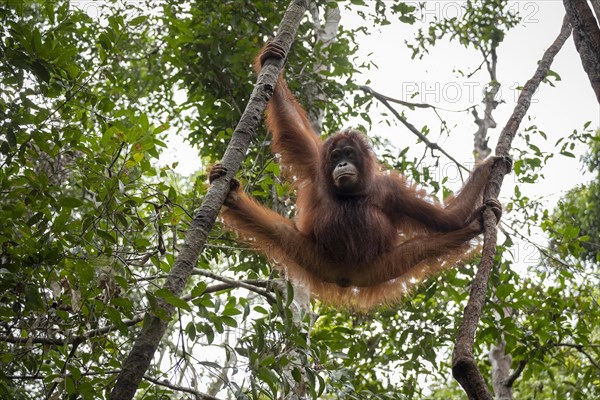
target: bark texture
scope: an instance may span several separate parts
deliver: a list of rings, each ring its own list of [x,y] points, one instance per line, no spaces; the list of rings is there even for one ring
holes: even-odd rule
[[[460,326],[453,354],[452,370],[455,378],[461,385],[467,394],[470,400],[489,400],[493,399],[487,384],[478,368],[476,361],[473,355],[473,348],[476,330],[486,298],[487,285],[494,260],[497,238],[496,219],[492,210],[488,209],[484,214],[484,242],[482,256],[477,272],[472,284],[469,299],[465,308],[462,322]],[[534,75],[525,85],[512,114],[502,132],[495,150],[497,156],[508,156],[511,145],[522,120],[528,111],[532,97],[542,81],[546,77],[555,56],[562,47],[571,32],[569,24],[565,17],[560,34],[555,41],[545,52]],[[491,173],[489,182],[484,193],[484,199],[496,199],[500,191],[504,176],[509,171],[499,164]]]
[[[587,74],[598,101],[600,104],[600,29],[592,11],[586,0],[563,0],[569,21],[573,29],[573,36],[576,47],[580,55],[583,67]],[[597,13],[600,8],[598,4],[598,0],[592,0]]]
[[[176,296],[180,296],[204,247],[209,233],[213,226],[219,211],[229,191],[229,182],[239,169],[260,121],[267,103],[271,96],[284,61],[267,60],[259,76],[248,103],[233,134],[222,160],[222,164],[226,167],[228,172],[226,176],[215,181],[209,190],[198,212],[192,222],[181,250],[163,286]],[[129,354],[125,361],[109,398],[113,400],[132,399],[152,360],[174,311],[174,307],[159,298],[159,307],[165,315],[161,319],[155,312],[149,311],[144,319],[144,325]],[[301,20],[307,8],[307,0],[293,0],[286,11],[275,39],[287,52],[292,43]]]

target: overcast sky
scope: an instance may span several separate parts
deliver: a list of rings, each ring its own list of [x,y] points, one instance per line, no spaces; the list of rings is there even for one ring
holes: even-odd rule
[[[355,77],[357,84],[368,84],[375,90],[389,96],[409,101],[430,103],[445,109],[460,110],[480,102],[481,90],[489,80],[485,70],[466,80],[453,72],[456,68],[468,72],[478,67],[482,61],[477,51],[462,48],[457,43],[441,43],[431,50],[431,54],[420,60],[411,60],[411,51],[405,47],[404,41],[412,39],[418,27],[431,21],[427,19],[412,26],[398,23],[371,31],[369,35],[361,38],[359,45],[359,60],[371,59],[378,67]],[[532,76],[543,53],[559,33],[564,13],[562,1],[545,0],[536,2],[520,1],[513,4],[524,18],[523,24],[509,32],[498,52],[498,78],[502,85],[502,99],[506,102],[500,105],[494,115],[499,127],[491,132],[490,146],[494,147],[501,130],[513,110],[519,92],[514,89],[522,85]],[[598,127],[600,122],[600,109],[570,37],[551,67],[563,78],[554,88],[544,85],[536,95],[528,114],[533,120],[525,120],[521,128],[535,124],[549,136],[546,142],[541,137],[534,143],[545,151],[554,152],[557,138],[567,135],[575,129],[581,130],[586,121],[592,121],[592,127]],[[531,196],[545,196],[549,207],[553,206],[566,190],[592,178],[582,174],[579,160],[556,156],[544,170],[545,179],[531,185],[523,185],[521,190]],[[472,135],[476,128],[470,113],[442,113],[452,128],[452,137],[442,137],[440,143],[451,155],[467,165],[472,159]],[[197,151],[182,143],[182,138],[171,136],[168,150],[162,158],[162,162],[179,161],[178,172],[187,175],[195,172],[199,165]],[[398,146],[417,143],[415,137],[403,126],[390,127],[384,122],[386,109],[382,106],[373,108],[371,115],[375,132],[391,140]],[[438,139],[439,121],[430,109],[406,114],[417,128],[427,123],[432,131],[432,140]],[[513,248],[514,260],[523,268],[537,260],[537,253],[531,244],[518,241]],[[428,1],[428,18],[441,15],[454,16],[458,11],[461,3],[446,1],[438,2]],[[366,22],[349,11],[343,11],[342,24],[347,27],[362,25]],[[509,177],[504,181],[502,202],[506,202],[514,187],[514,180]],[[540,232],[529,237],[543,246],[548,240]],[[423,144],[414,145],[414,154],[423,154]],[[415,88],[423,92],[420,97],[409,99]],[[518,141],[513,146],[523,146]]]
[[[371,80],[370,85],[374,90],[403,100],[430,103],[446,109],[461,110],[480,101],[482,88],[489,80],[486,70],[482,70],[469,79],[461,78],[454,70],[471,71],[481,65],[481,57],[475,50],[463,48],[456,43],[440,42],[423,60],[411,60],[411,50],[405,47],[404,40],[410,41],[419,26],[394,23],[371,33],[361,40],[359,51],[361,58],[369,58],[379,66],[378,70],[367,71],[363,76],[357,76],[359,84]],[[510,31],[498,52],[498,79],[502,85],[501,94],[503,102],[493,114],[499,127],[491,131],[490,147],[494,147],[500,132],[513,110],[519,91],[514,89],[531,78],[543,53],[559,33],[564,13],[562,1],[517,1],[511,7],[519,11],[524,20],[520,26]],[[549,136],[546,142],[540,137],[535,144],[549,152],[555,152],[554,144],[558,138],[582,127],[586,121],[592,121],[592,127],[598,127],[600,122],[600,109],[570,37],[551,67],[562,79],[554,88],[544,84],[535,96],[528,115],[535,119],[523,122],[521,128],[534,124]],[[535,192],[541,194],[559,194],[560,190],[588,180],[581,172],[579,161],[556,155],[545,171],[547,181],[536,184]],[[472,135],[476,128],[471,115],[466,113],[443,113],[453,130],[451,138],[441,137],[444,148],[461,161],[468,162],[472,159]],[[436,16],[456,16],[460,11],[460,2],[427,2],[426,24]],[[407,114],[415,126],[429,125],[433,134],[439,130],[439,122],[430,109]],[[415,141],[405,127],[391,128],[382,123],[377,128],[377,133],[396,141]],[[348,27],[364,24],[363,20],[344,10],[341,22]],[[410,95],[417,89],[422,94],[411,100]],[[374,112],[372,116],[373,121],[384,120]]]
[[[449,110],[462,110],[471,105],[480,103],[482,89],[488,81],[487,72],[483,69],[467,80],[454,71],[459,69],[469,74],[481,64],[481,57],[474,49],[465,49],[456,43],[441,42],[421,60],[411,60],[412,51],[403,44],[405,40],[411,41],[418,28],[430,22],[436,16],[459,16],[461,2],[445,1],[438,2],[428,1],[424,20],[412,25],[397,23],[371,30],[369,34],[359,39],[358,60],[372,60],[378,67],[355,77],[358,84],[368,83],[373,89],[389,96],[409,101],[429,103]],[[501,94],[503,102],[493,114],[499,127],[491,131],[490,146],[494,147],[500,132],[512,111],[519,93],[515,88],[524,84],[533,74],[539,59],[558,34],[564,14],[563,1],[513,1],[512,6],[523,18],[522,24],[509,32],[498,51],[498,79],[502,85]],[[521,128],[535,124],[548,135],[548,140],[539,139],[534,143],[545,151],[554,152],[556,139],[577,129],[581,130],[585,121],[592,121],[593,128],[600,125],[600,109],[570,37],[551,67],[562,78],[554,88],[544,84],[535,96],[528,114],[533,119],[524,121]],[[530,195],[549,196],[550,206],[570,187],[589,180],[591,176],[582,174],[579,160],[556,156],[544,170],[546,180],[521,188]],[[452,129],[451,137],[442,136],[439,143],[453,156],[466,164],[472,161],[472,135],[476,128],[469,113],[441,113]],[[373,132],[390,139],[399,146],[416,143],[414,136],[403,126],[388,126],[384,121],[387,110],[382,106],[372,108]],[[180,161],[178,172],[188,175],[198,167],[197,151],[181,144],[181,139],[176,139],[164,158],[165,162]],[[427,123],[432,132],[431,140],[437,140],[440,122],[431,110],[406,111],[410,121],[419,128]],[[364,20],[348,10],[342,10],[342,26],[353,27],[365,24]],[[506,180],[503,193],[513,192],[512,180]],[[423,149],[422,144],[414,146],[415,155],[422,155]],[[421,94],[414,98],[410,97],[416,90]],[[349,127],[357,121],[348,121]],[[516,147],[524,144],[515,142]]]

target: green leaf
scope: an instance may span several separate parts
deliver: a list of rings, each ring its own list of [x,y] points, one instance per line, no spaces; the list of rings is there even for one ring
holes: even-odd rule
[[[116,238],[113,235],[115,234],[99,229],[97,231],[96,229],[96,234],[101,238],[109,242],[109,243],[116,244],[117,242]]]
[[[234,328],[236,328],[238,325],[237,321],[233,318],[223,315],[220,318],[221,321],[228,326]]]
[[[196,337],[196,328],[193,322],[190,321],[187,325],[186,328],[186,333],[190,339],[190,340],[194,341]]]
[[[123,332],[127,329],[126,325],[123,323],[124,315],[116,309],[115,308],[110,306],[106,306],[104,309],[105,314],[116,327]]]
[[[109,51],[112,49],[112,43],[110,39],[107,34],[103,32],[99,36],[98,41],[104,50]]]
[[[575,239],[579,235],[580,229],[579,227],[576,227],[572,225],[566,225],[562,233],[563,233],[563,239],[567,241]]]
[[[142,15],[132,19],[129,23],[130,26],[136,26],[146,21],[148,17],[144,15]]]
[[[576,158],[576,156],[572,153],[565,150],[563,150],[559,153],[562,155],[570,158]]]
[[[547,77],[553,77],[557,80],[555,81],[561,81],[561,78],[559,74],[552,70],[548,70],[547,75]]]
[[[133,304],[131,300],[127,298],[121,297],[118,297],[111,299],[111,304],[116,307],[121,307],[125,309],[129,310],[133,309]]]
[[[199,297],[204,293],[207,287],[207,286],[206,282],[202,281],[201,281],[192,289],[191,293],[192,299]]]
[[[275,396],[277,392],[278,382],[278,378],[276,374],[268,368],[260,367],[257,373],[257,377],[263,381],[268,385],[271,390],[272,394]]]
[[[222,315],[230,316],[239,315],[243,312],[242,311],[234,307],[228,307],[223,310]]]
[[[256,306],[252,309],[257,312],[266,315],[270,314],[269,313],[264,307],[260,306]]]
[[[35,61],[31,66],[32,71],[37,77],[39,79],[47,83],[50,81],[50,73],[46,67],[39,61]]]
[[[61,197],[59,200],[59,204],[64,207],[67,208],[75,208],[79,207],[83,205],[83,201],[77,198],[73,197],[65,196],[67,197]]]
[[[190,305],[185,301],[172,294],[169,290],[165,288],[161,288],[154,292],[155,296],[164,299],[168,303],[176,307],[187,311],[191,311]]]
[[[13,128],[9,125],[6,130],[6,138],[9,146],[14,149],[17,145],[17,140],[15,132]]]
[[[42,311],[44,308],[44,303],[40,294],[37,287],[31,284],[26,286],[26,299],[25,304],[28,309],[34,311]]]
[[[496,296],[500,299],[504,299],[508,297],[512,292],[513,290],[513,286],[509,284],[501,284],[496,287]]]
[[[275,362],[275,356],[272,354],[269,355],[261,360],[259,365],[262,367],[266,367],[274,364]]]
[[[95,271],[94,267],[87,262],[80,260],[76,262],[76,271],[79,281],[81,285],[86,286],[90,283],[95,279]]]

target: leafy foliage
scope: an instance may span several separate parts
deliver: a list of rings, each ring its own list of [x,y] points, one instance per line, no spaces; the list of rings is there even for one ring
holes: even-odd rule
[[[472,47],[480,51],[486,58],[504,39],[505,33],[519,23],[520,19],[517,13],[510,9],[507,0],[498,0],[484,1],[468,0],[461,5],[461,15],[445,18],[435,17],[435,21],[429,26],[425,33],[423,29],[419,29],[415,44],[408,44],[409,48],[413,48],[413,57],[423,53],[427,53],[429,48],[445,37],[458,41],[464,47]],[[425,3],[422,8],[428,8]]]
[[[563,258],[582,258],[594,264],[600,264],[600,216],[597,212],[600,208],[600,164],[598,155],[600,150],[600,137],[597,132],[595,136],[588,134],[583,134],[583,140],[590,140],[590,149],[584,160],[589,171],[596,174],[589,184],[570,190],[558,205],[552,218],[544,225],[551,234],[554,250]]]
[[[147,310],[154,309],[159,297],[178,308],[178,318],[172,324],[138,394],[140,398],[180,397],[181,388],[231,398],[279,398],[304,386],[308,398],[450,398],[460,393],[454,385],[447,385],[451,349],[473,275],[471,266],[455,270],[428,282],[397,308],[379,310],[371,315],[350,315],[314,305],[320,317],[299,312],[292,302],[293,288],[280,282],[260,255],[239,246],[228,233],[216,228],[183,298],[156,288],[172,266],[194,211],[208,188],[201,168],[220,158],[251,91],[254,79],[250,63],[260,47],[274,33],[286,3],[235,0],[218,2],[82,2],[52,1],[3,2],[0,6],[0,318],[0,398],[106,398]],[[517,182],[511,202],[515,232],[504,243],[491,284],[494,297],[487,306],[477,338],[478,355],[502,337],[515,361],[527,360],[527,367],[515,386],[522,398],[598,398],[598,262],[597,258],[598,218],[598,181],[568,194],[553,216],[539,200],[521,195],[520,186],[534,184],[551,156],[569,156],[590,137],[587,125],[582,133],[563,138],[554,155],[542,152],[536,144],[545,133],[536,127],[525,129],[515,163]],[[356,88],[351,76],[368,65],[355,58],[357,34],[368,30],[369,23],[355,31],[341,29],[334,43],[325,47],[315,39],[313,23],[304,20],[285,69],[292,89],[313,115],[324,109],[323,132],[336,131],[352,117],[363,116],[367,127],[371,99],[346,95]],[[433,23],[429,34],[416,38],[421,50],[430,49],[440,37],[449,34],[462,44],[497,45],[516,21],[504,1],[468,2],[469,24],[457,19]],[[242,173],[249,192],[279,212],[292,216],[289,185],[281,183],[266,132],[260,132]],[[376,25],[415,22],[416,10],[411,4],[377,1],[367,8],[362,1],[342,3]],[[158,161],[170,138],[180,134],[199,151],[198,173],[184,178]],[[552,236],[554,247],[524,273],[512,239],[539,224]],[[438,191],[445,187],[403,149],[396,149],[378,138],[373,138],[381,159],[393,168],[411,172],[415,180]],[[597,137],[587,162],[592,170],[599,170]],[[489,377],[489,365],[482,355],[479,363]],[[321,12],[328,3],[318,2]]]

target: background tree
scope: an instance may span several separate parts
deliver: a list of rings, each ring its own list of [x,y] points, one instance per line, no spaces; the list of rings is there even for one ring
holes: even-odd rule
[[[193,215],[207,191],[205,166],[220,159],[256,80],[249,65],[262,44],[275,32],[287,4],[237,0],[225,2],[125,2],[121,3],[3,2],[0,6],[0,282],[0,398],[107,398],[144,321],[142,316],[161,299],[176,307],[177,313],[136,395],[140,398],[191,396],[198,398],[276,398],[294,395],[301,385],[308,398],[460,398],[465,395],[449,380],[450,355],[473,273],[472,267],[457,269],[430,280],[398,306],[359,316],[312,305],[318,319],[294,311],[292,300],[261,256],[241,247],[226,231],[214,230],[182,298],[158,289],[173,265]],[[486,303],[476,339],[478,364],[487,379],[492,373],[486,350],[502,339],[516,366],[526,363],[513,389],[520,398],[598,397],[598,269],[590,243],[597,243],[593,212],[579,216],[573,209],[585,197],[572,193],[553,215],[540,199],[523,195],[525,186],[535,184],[551,157],[570,157],[593,136],[593,126],[577,127],[575,134],[563,136],[552,155],[539,149],[546,133],[531,123],[520,131],[514,154],[516,181],[506,208],[512,211],[502,228],[507,232],[491,278],[495,301]],[[289,83],[325,134],[346,126],[349,120],[368,131],[377,100],[358,90],[356,72],[376,67],[356,54],[359,34],[387,24],[414,23],[420,10],[402,3],[377,1],[369,5],[340,3],[364,17],[365,24],[355,30],[345,29],[343,19],[334,40],[326,47],[313,34],[328,13],[324,2],[303,20],[285,67]],[[504,1],[466,3],[472,19],[439,21],[431,26],[478,48],[486,62],[517,20]],[[262,129],[246,158],[240,175],[254,196],[283,214],[292,215],[289,187],[278,180],[279,170],[270,152],[269,137]],[[441,195],[449,191],[448,185],[424,165],[423,145],[406,138],[399,149],[381,138],[372,137],[381,160]],[[199,152],[198,172],[189,178],[177,175],[176,165],[157,162],[173,137],[183,135]],[[527,243],[527,232],[541,225],[553,240],[553,248],[541,247],[544,261],[524,267],[515,254]],[[409,103],[400,114],[409,121],[419,111],[441,114],[440,130],[449,141],[465,141],[445,123],[444,111]],[[417,34],[416,46],[433,53],[437,44]],[[432,142],[432,125],[412,124]],[[507,23],[495,24],[477,17],[486,11]],[[435,150],[432,165],[446,158]],[[476,117],[488,118],[482,109]],[[551,84],[558,74],[547,77]]]

